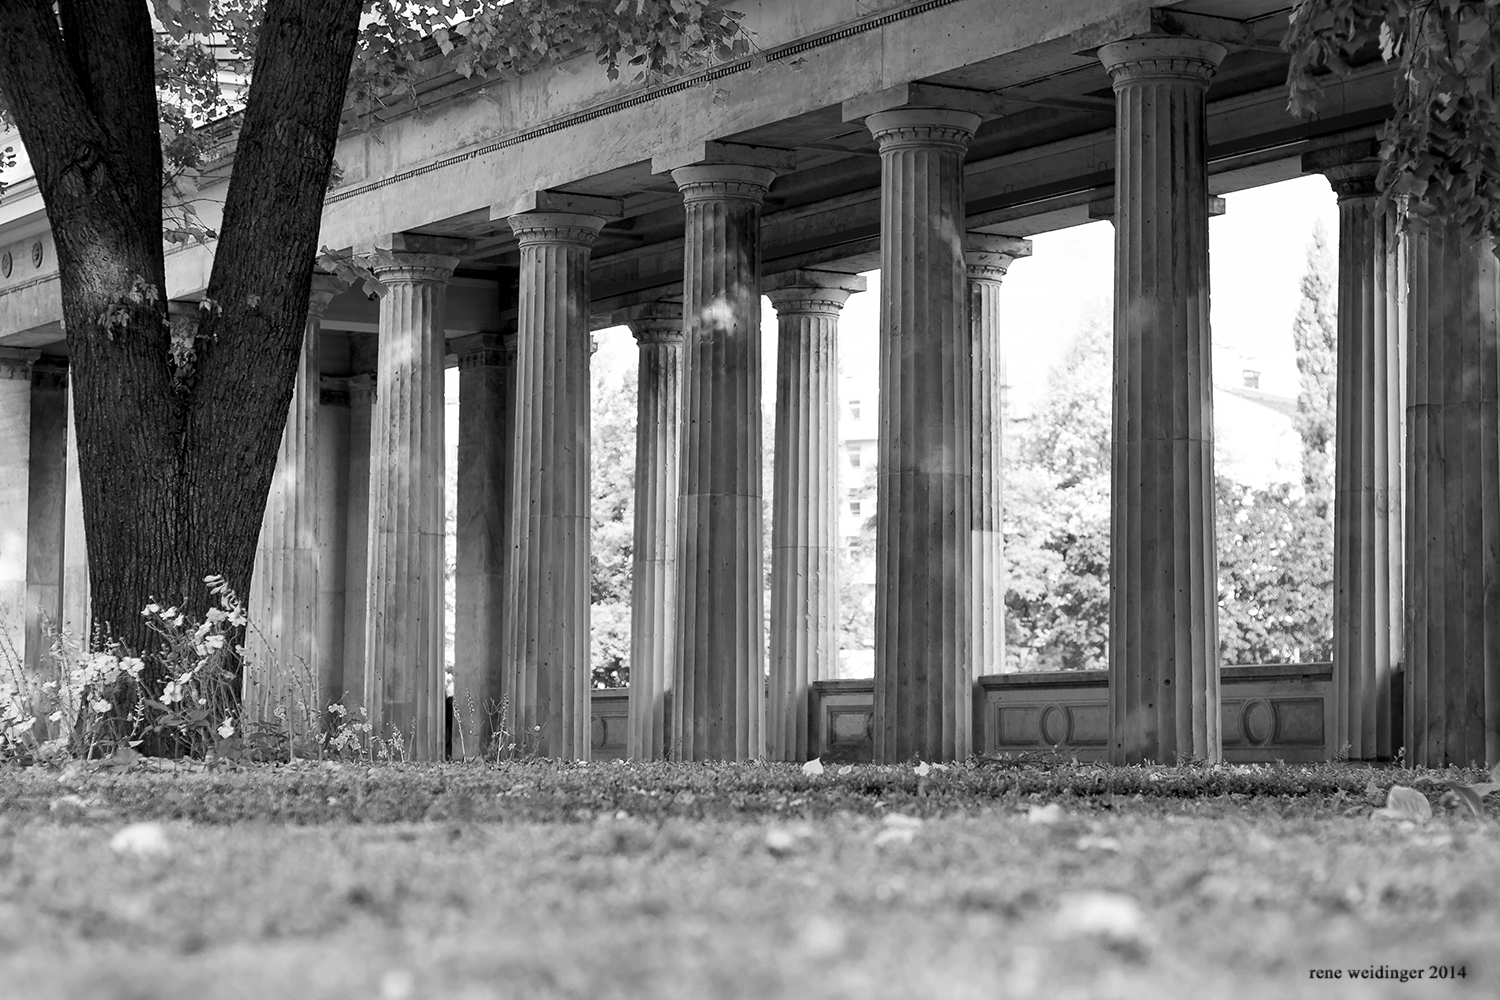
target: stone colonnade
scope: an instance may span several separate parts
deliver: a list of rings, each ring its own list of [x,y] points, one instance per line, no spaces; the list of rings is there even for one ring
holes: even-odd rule
[[[682,300],[641,309],[630,323],[641,348],[629,753],[635,757],[800,759],[812,753],[807,687],[832,672],[836,503],[836,322],[858,279],[829,271],[760,277],[760,206],[777,173],[755,150],[722,147],[701,161],[669,168],[686,206]],[[1343,154],[1320,164],[1339,192],[1341,217],[1336,594],[1336,727],[1355,758],[1390,756],[1393,671],[1405,657],[1411,759],[1431,764],[1496,758],[1500,657],[1488,638],[1499,587],[1500,490],[1495,475],[1497,279],[1494,261],[1441,230],[1412,241],[1407,430],[1400,417],[1404,266],[1400,242],[1372,196],[1368,157]],[[998,288],[1011,260],[1030,252],[1025,241],[965,232],[963,158],[982,119],[970,108],[905,105],[860,113],[882,156],[881,380],[874,740],[877,761],[954,759],[971,753],[975,676],[1001,671],[1004,657]],[[1115,362],[1110,669],[1111,757],[1117,762],[1220,757],[1205,95],[1225,49],[1190,37],[1143,37],[1112,42],[1097,50],[1117,93]],[[517,346],[493,334],[454,344],[462,368],[457,712],[475,750],[503,727],[526,748],[562,758],[588,756],[588,256],[603,217],[540,212],[510,217],[523,255]],[[396,253],[381,271],[391,290],[381,305],[381,361],[369,427],[367,512],[349,512],[349,539],[367,538],[363,650],[349,640],[345,660],[364,664],[363,697],[376,721],[412,732],[416,757],[441,754],[441,446],[435,434],[442,344],[441,291],[454,259]],[[763,636],[759,300],[765,290],[777,308],[779,330],[769,678]],[[1400,448],[1404,437],[1407,470],[1404,544]],[[351,404],[349,447],[360,448],[359,417]]]

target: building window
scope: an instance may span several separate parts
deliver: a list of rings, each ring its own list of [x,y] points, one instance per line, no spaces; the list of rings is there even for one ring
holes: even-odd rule
[[[861,419],[861,402],[856,399],[849,402],[850,419],[857,421]]]
[[[861,501],[850,501],[849,507],[851,516],[856,518],[861,516]]]
[[[859,445],[850,445],[848,449],[849,453],[850,466],[858,469],[861,465],[861,451]]]
[[[1242,373],[1244,388],[1259,389],[1260,385],[1260,377],[1261,373],[1257,370],[1249,369],[1244,369]]]

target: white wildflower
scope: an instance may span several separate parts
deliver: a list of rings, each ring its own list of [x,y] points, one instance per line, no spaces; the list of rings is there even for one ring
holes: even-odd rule
[[[91,702],[90,706],[96,713],[101,714],[109,712],[112,708],[112,703],[108,700],[100,698]]]
[[[235,729],[234,723],[232,718],[226,717],[222,723],[217,729],[219,736],[224,739],[228,739],[234,735]]]

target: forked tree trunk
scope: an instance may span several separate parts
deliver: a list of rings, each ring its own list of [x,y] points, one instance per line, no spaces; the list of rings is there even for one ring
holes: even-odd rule
[[[57,246],[63,310],[73,377],[93,616],[109,633],[137,650],[151,644],[140,610],[152,597],[201,613],[210,602],[203,576],[221,573],[240,594],[248,594],[255,546],[295,379],[323,204],[357,33],[361,0],[268,0],[259,45],[193,363],[182,369],[170,361],[162,238],[162,169],[154,78],[154,40],[145,2],[62,0],[55,15],[50,0],[17,0],[0,15],[0,79],[33,162]]]

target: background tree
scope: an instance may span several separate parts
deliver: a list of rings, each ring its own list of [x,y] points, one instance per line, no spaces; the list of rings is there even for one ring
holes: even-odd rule
[[[597,687],[619,687],[629,682],[634,514],[634,472],[637,394],[637,373],[633,363],[612,368],[598,362],[605,354],[600,352],[592,369],[592,427],[591,431],[592,469],[591,607],[593,684]]]
[[[1318,517],[1330,517],[1333,484],[1336,414],[1337,314],[1335,262],[1322,221],[1315,223],[1307,254],[1307,269],[1301,281],[1301,299],[1292,329],[1299,379],[1299,392],[1294,425],[1302,441],[1303,488]]]
[[[1335,262],[1325,229],[1315,223],[1307,253],[1307,269],[1301,281],[1302,294],[1292,331],[1300,382],[1294,426],[1302,442],[1301,490],[1282,483],[1259,489],[1219,476],[1216,480],[1216,522],[1219,569],[1219,635],[1222,663],[1314,662],[1331,659],[1333,548],[1331,505],[1333,490],[1336,411],[1337,292]]]
[[[1285,483],[1258,489],[1221,476],[1216,478],[1216,526],[1218,550],[1218,622],[1221,663],[1232,664],[1326,661],[1332,656],[1332,537],[1329,522],[1318,513],[1314,499]]]
[[[63,311],[73,379],[94,618],[136,649],[149,644],[139,611],[152,595],[203,611],[206,573],[222,573],[236,590],[247,594],[260,522],[294,382],[324,201],[343,113],[414,97],[416,83],[436,72],[495,77],[519,73],[549,60],[592,50],[616,76],[622,63],[643,74],[670,73],[742,45],[735,16],[710,0],[515,0],[509,3],[444,0],[413,6],[389,0],[103,0],[15,0],[0,7],[0,92],[29,154],[57,245]],[[191,126],[226,106],[213,72],[219,58],[206,41],[215,30],[227,37],[250,73],[215,255],[197,330],[174,351],[167,319],[163,241],[163,180],[192,169],[212,136]],[[153,29],[152,10],[166,37]]]
[[[1106,667],[1109,611],[1112,336],[1108,309],[1102,303],[1085,323],[1066,357],[1050,372],[1045,400],[1006,452],[1007,661],[1021,669],[1081,669]]]

